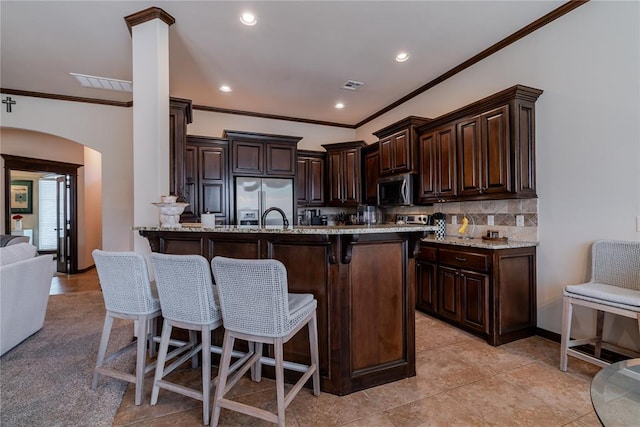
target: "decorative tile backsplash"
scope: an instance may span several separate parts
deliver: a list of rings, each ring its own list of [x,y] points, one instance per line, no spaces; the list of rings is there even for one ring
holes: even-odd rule
[[[478,238],[485,236],[488,230],[499,232],[500,237],[508,237],[513,240],[538,242],[538,199],[510,199],[508,200],[474,201],[464,202],[439,203],[432,206],[422,206],[400,207],[383,209],[384,222],[394,222],[397,214],[432,214],[438,212],[444,213],[446,218],[448,235],[456,235],[464,215],[469,219],[469,223],[467,236]],[[342,213],[349,215],[357,213],[355,208],[336,208],[324,207],[318,209],[322,215],[327,215],[330,223],[334,223],[338,214]],[[490,226],[487,222],[487,215],[494,215],[494,225]],[[518,215],[523,215],[523,226],[517,226],[516,220]],[[303,209],[298,209],[298,214],[302,214]],[[458,224],[453,224],[454,215]]]

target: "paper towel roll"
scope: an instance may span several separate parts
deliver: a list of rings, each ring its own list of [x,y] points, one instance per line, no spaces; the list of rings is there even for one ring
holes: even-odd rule
[[[201,217],[201,224],[203,228],[215,228],[216,223],[215,222],[215,214],[202,214]]]

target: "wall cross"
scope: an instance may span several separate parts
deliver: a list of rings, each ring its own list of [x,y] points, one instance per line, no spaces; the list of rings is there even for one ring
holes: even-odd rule
[[[6,99],[2,100],[2,104],[6,104],[6,111],[7,113],[11,113],[12,111],[12,105],[15,105],[17,102],[13,100],[12,99],[11,97],[7,96]]]

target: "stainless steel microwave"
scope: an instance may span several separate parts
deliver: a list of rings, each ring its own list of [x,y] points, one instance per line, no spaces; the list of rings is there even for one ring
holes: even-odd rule
[[[384,177],[379,178],[377,182],[377,204],[382,207],[399,206],[408,206],[413,205],[413,192],[415,177],[415,175],[407,173],[408,174],[403,174]]]

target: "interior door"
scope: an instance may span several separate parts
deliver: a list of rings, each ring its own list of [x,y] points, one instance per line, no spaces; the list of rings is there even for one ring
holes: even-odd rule
[[[69,206],[69,194],[70,188],[68,175],[57,178],[57,230],[58,234],[57,257],[57,271],[61,273],[70,273],[70,267],[69,244],[70,228],[71,222],[69,216],[70,211]]]

